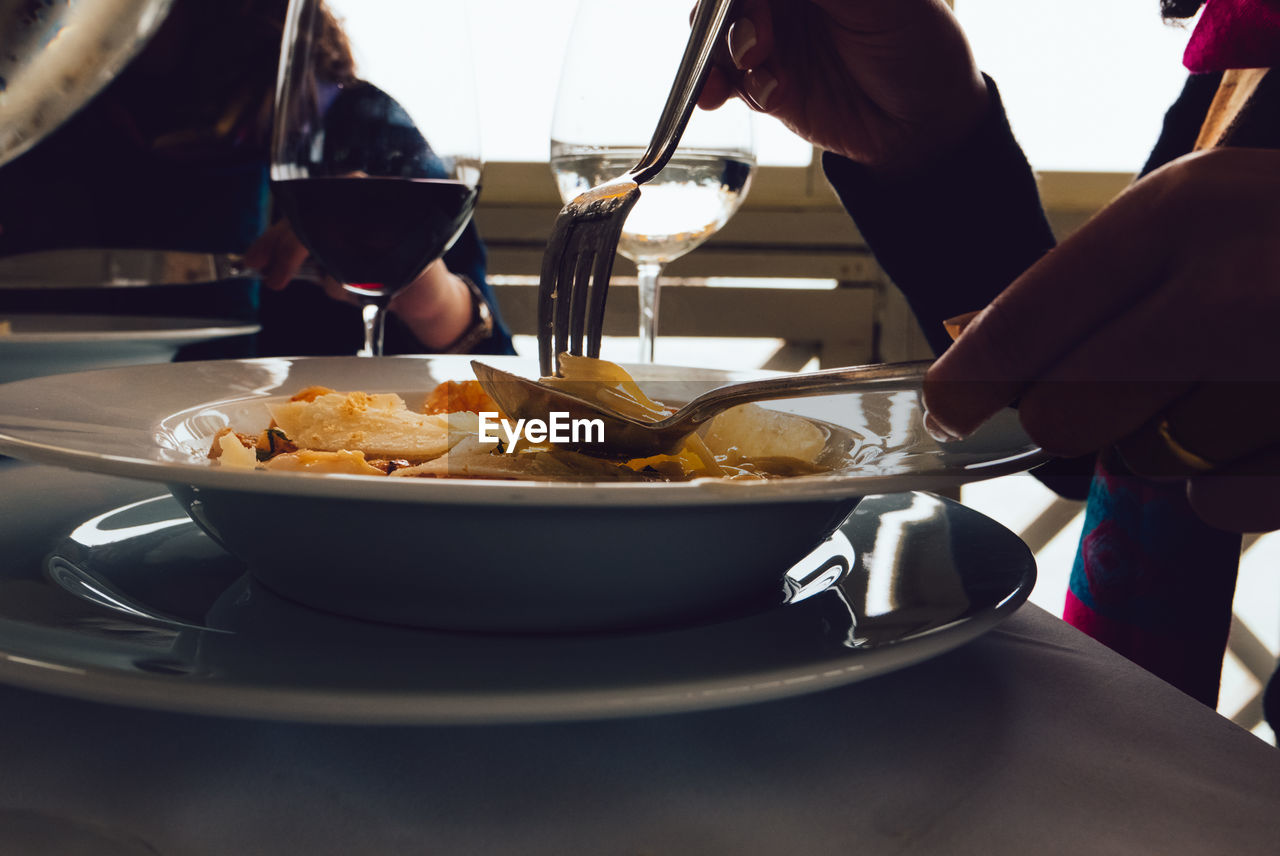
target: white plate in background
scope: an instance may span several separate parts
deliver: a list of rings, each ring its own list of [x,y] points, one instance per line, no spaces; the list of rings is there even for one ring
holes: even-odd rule
[[[260,325],[214,319],[108,315],[0,313],[0,336],[0,383],[48,375],[130,365],[169,362],[181,347],[203,341],[255,334]]]

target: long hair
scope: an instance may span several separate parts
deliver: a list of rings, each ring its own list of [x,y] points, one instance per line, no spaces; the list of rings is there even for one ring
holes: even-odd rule
[[[1161,13],[1166,18],[1188,18],[1194,16],[1199,9],[1204,5],[1205,0],[1161,0]]]
[[[322,0],[317,5],[317,11],[320,17],[316,30],[315,49],[321,57],[317,70],[317,76],[330,82],[343,83],[349,82],[355,78],[354,63],[349,42],[340,22]]]
[[[115,84],[110,93],[128,116],[137,136],[153,148],[174,154],[202,156],[212,150],[265,147],[270,132],[272,107],[283,29],[289,0],[176,0],[165,23],[144,51]],[[341,25],[323,0],[315,0],[308,8],[314,24],[317,82],[344,84],[355,78],[351,49]]]

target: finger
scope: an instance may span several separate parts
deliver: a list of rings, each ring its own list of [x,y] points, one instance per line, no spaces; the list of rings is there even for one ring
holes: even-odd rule
[[[1199,475],[1209,469],[1218,472],[1226,471],[1280,443],[1280,383],[1252,381],[1212,381],[1199,384],[1132,435],[1123,439],[1117,447],[1126,464],[1138,474],[1155,477],[1185,477]]]
[[[1024,391],[1018,402],[1019,417],[1028,436],[1047,453],[1062,457],[1078,457],[1110,446],[1138,431],[1189,387],[1190,383],[1174,382],[1162,383],[1095,380],[1078,382],[1044,381],[1035,383]]]
[[[287,221],[282,220],[264,234],[264,238],[270,235],[270,240],[266,245],[269,257],[259,268],[263,275],[263,285],[273,290],[281,290],[291,282],[299,269],[309,256],[309,252],[296,235]]]
[[[243,260],[245,265],[254,270],[261,271],[270,266],[274,258],[280,251],[282,241],[298,242],[287,220],[281,219],[269,225],[244,253]]]
[[[1028,434],[1049,452],[1072,457],[1109,446],[1133,434],[1158,415],[1172,416],[1181,436],[1190,429],[1192,446],[1214,461],[1234,460],[1269,444],[1275,435],[1271,426],[1280,416],[1271,406],[1279,382],[1274,369],[1257,368],[1272,365],[1269,332],[1248,318],[1258,314],[1256,297],[1249,296],[1242,307],[1235,292],[1259,291],[1246,286],[1260,276],[1254,261],[1234,265],[1229,257],[1204,265],[1182,262],[1174,277],[1157,276],[1159,286],[1079,340],[1020,395],[1019,411]],[[1229,324],[1232,335],[1210,332]],[[1216,277],[1220,286],[1207,290]]]
[[[758,1],[743,3],[738,17],[731,25],[727,37],[729,54],[735,67],[741,70],[746,70],[765,62],[773,53],[775,45],[772,13],[767,3]]]
[[[1145,295],[1134,305],[1097,327],[1075,343],[1020,394],[1019,413],[1029,436],[1050,453],[1073,457],[1107,447],[1130,435],[1197,384],[1210,362],[1200,314],[1188,313],[1177,282],[1166,282],[1157,292]]]
[[[1250,381],[1215,381],[1201,384],[1189,395],[1179,400],[1166,414],[1180,442],[1214,462],[1233,462],[1251,457],[1280,442],[1280,382]]]
[[[955,342],[967,327],[976,317],[980,312],[976,310],[946,319],[942,322],[944,329],[948,334],[951,340]]]
[[[1218,528],[1238,532],[1264,532],[1280,529],[1280,448],[1272,447],[1221,471],[1189,479],[1187,493],[1189,502],[1194,511],[1207,523]]]
[[[1019,277],[971,322],[953,346],[933,365],[925,381],[925,402],[930,413],[950,432],[959,436],[970,434],[986,419],[1018,397],[1032,379],[1037,378],[1094,329],[1102,326],[1158,284],[1168,251],[1169,231],[1152,215],[1144,193],[1130,193],[1115,202]]]
[[[737,83],[723,70],[719,68],[711,68],[697,103],[699,108],[706,110],[715,110],[737,94]]]
[[[698,103],[705,109],[713,109],[735,94],[755,110],[766,113],[775,111],[775,100],[771,97],[778,85],[777,75],[768,63],[775,49],[775,37],[771,8],[766,0],[749,0],[741,5],[737,19],[730,24],[724,48],[717,52],[717,63]]]
[[[272,230],[268,229],[254,241],[252,245],[243,253],[243,264],[252,270],[260,270],[270,262],[272,251],[271,247],[274,243],[275,236]]]
[[[264,277],[263,282],[266,287],[275,290],[284,289],[294,278],[297,272],[309,256],[308,251],[299,243],[295,244],[282,241],[276,245],[276,251],[267,267],[263,271]]]
[[[333,278],[328,276],[323,276],[319,283],[322,290],[328,297],[334,300],[355,305],[359,305],[360,301],[355,295],[343,288],[340,282]]]

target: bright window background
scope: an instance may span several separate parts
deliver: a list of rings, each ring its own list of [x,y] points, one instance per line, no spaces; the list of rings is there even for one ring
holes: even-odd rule
[[[547,161],[551,125],[562,61],[579,0],[471,0],[473,28],[477,49],[477,79],[480,96],[485,159],[491,161],[538,162]],[[616,2],[619,62],[645,62],[643,27],[660,26],[687,28],[687,14],[693,3],[679,0],[673,20],[654,21],[660,3],[644,6],[646,23],[638,27],[634,21],[637,3]],[[765,166],[803,166],[810,163],[812,148],[774,120],[762,117],[757,126],[758,161]],[[663,87],[669,86],[675,67],[654,69],[655,80]],[[609,122],[609,115],[601,115],[600,122]]]
[[[1161,19],[1157,0],[955,0],[955,11],[967,31],[980,67],[997,81],[1017,136],[1037,170],[1135,172],[1141,167],[1158,134],[1165,110],[1178,94],[1186,76],[1180,60],[1190,32],[1189,25],[1168,25]]]
[[[955,0],[956,12],[968,32],[981,67],[997,80],[1018,136],[1037,170],[1133,172],[1142,164],[1158,132],[1163,115],[1185,80],[1180,58],[1191,28],[1163,23],[1154,0]],[[486,158],[491,161],[544,162],[561,63],[579,0],[471,0]],[[775,121],[764,118],[758,127],[758,148],[763,165],[808,165],[812,150]],[[619,49],[619,61],[644,62],[644,38],[637,35],[633,50]],[[618,2],[619,34],[633,29],[624,22],[633,4]],[[654,70],[664,81],[673,70]]]

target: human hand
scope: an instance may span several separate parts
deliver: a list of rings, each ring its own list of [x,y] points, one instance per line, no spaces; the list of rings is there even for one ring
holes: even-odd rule
[[[282,290],[290,283],[309,256],[309,252],[296,235],[287,220],[281,219],[269,227],[246,251],[243,256],[245,266],[260,273],[262,284],[273,290]]]
[[[934,156],[959,143],[979,122],[990,105],[986,85],[976,67],[964,34],[943,0],[744,0],[738,19],[727,35],[734,67],[716,67],[710,75],[698,104],[709,110],[736,94],[756,109],[775,116],[802,137],[820,147],[881,170],[902,172],[925,166]]]
[[[1223,149],[1182,158],[1144,178],[1023,275],[977,316],[925,377],[925,400],[933,426],[961,437],[1017,398],[1021,420],[1030,437],[1053,455],[1076,456],[1116,445],[1128,464],[1139,474],[1186,479],[1190,504],[1207,522],[1225,529],[1260,532],[1280,527],[1280,357],[1276,347],[1280,308],[1280,151]]]
[[[442,259],[437,259],[392,298],[388,308],[402,319],[420,342],[431,349],[444,348],[458,339],[471,323],[473,309],[471,292],[463,281],[451,273]],[[285,219],[281,219],[267,229],[243,255],[244,264],[260,273],[264,285],[274,290],[283,290],[293,279],[310,254]],[[331,299],[355,305],[360,303],[357,297],[343,288],[337,280],[325,275],[318,284]]]

